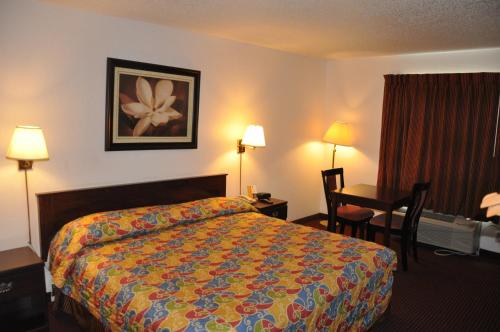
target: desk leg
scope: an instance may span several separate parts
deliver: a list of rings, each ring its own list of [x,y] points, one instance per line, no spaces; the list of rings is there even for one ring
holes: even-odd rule
[[[390,234],[392,219],[392,209],[390,209],[386,211],[385,223],[384,238],[384,246],[389,247],[390,247],[390,238],[391,232]]]
[[[327,230],[331,232],[336,232],[336,224],[337,212],[336,205],[337,207],[336,199],[336,195],[332,194],[331,195],[332,206],[331,209],[331,213],[329,216],[328,225]]]

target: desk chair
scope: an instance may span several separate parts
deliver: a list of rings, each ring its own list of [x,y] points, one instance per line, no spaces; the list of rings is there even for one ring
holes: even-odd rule
[[[344,205],[338,204],[334,208],[331,196],[331,191],[334,190],[339,189],[337,179],[339,177],[340,189],[344,187],[344,173],[343,168],[335,168],[321,171],[328,213],[329,223],[332,223],[332,209],[337,208],[337,220],[340,225],[340,229],[339,233],[343,234],[346,223],[351,226],[351,236],[356,237],[358,226],[360,230],[360,238],[365,238],[364,234],[365,224],[373,217],[374,213],[371,209],[359,207],[354,205]],[[336,223],[334,226],[336,231]]]
[[[417,249],[417,232],[419,220],[430,188],[430,182],[425,183],[416,183],[413,187],[411,199],[408,208],[404,217],[399,215],[393,215],[391,225],[391,234],[395,234],[401,236],[401,253],[403,270],[407,272],[408,266],[407,260],[408,244],[411,240],[413,254],[415,261],[418,262]],[[376,232],[384,232],[385,228],[385,219],[386,213],[375,216],[368,222],[367,239],[373,242]]]

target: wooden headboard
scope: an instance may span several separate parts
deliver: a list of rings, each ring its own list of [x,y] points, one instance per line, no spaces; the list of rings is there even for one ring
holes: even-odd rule
[[[180,203],[204,198],[226,196],[226,180],[227,174],[214,175],[130,184],[55,192],[37,194],[39,214],[40,243],[42,259],[46,261],[51,240],[60,228],[65,224],[80,217],[93,213],[138,207],[156,205]]]

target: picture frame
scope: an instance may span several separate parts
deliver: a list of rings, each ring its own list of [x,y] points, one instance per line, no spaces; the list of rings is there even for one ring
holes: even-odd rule
[[[139,150],[176,149],[197,149],[197,142],[200,85],[201,71],[113,58],[107,58],[105,151]]]

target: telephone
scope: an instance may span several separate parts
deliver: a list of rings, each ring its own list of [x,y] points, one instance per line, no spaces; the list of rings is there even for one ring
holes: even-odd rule
[[[258,200],[269,204],[272,204],[272,201],[270,200],[271,196],[271,194],[266,192],[258,192],[260,193],[256,193],[255,195]]]

